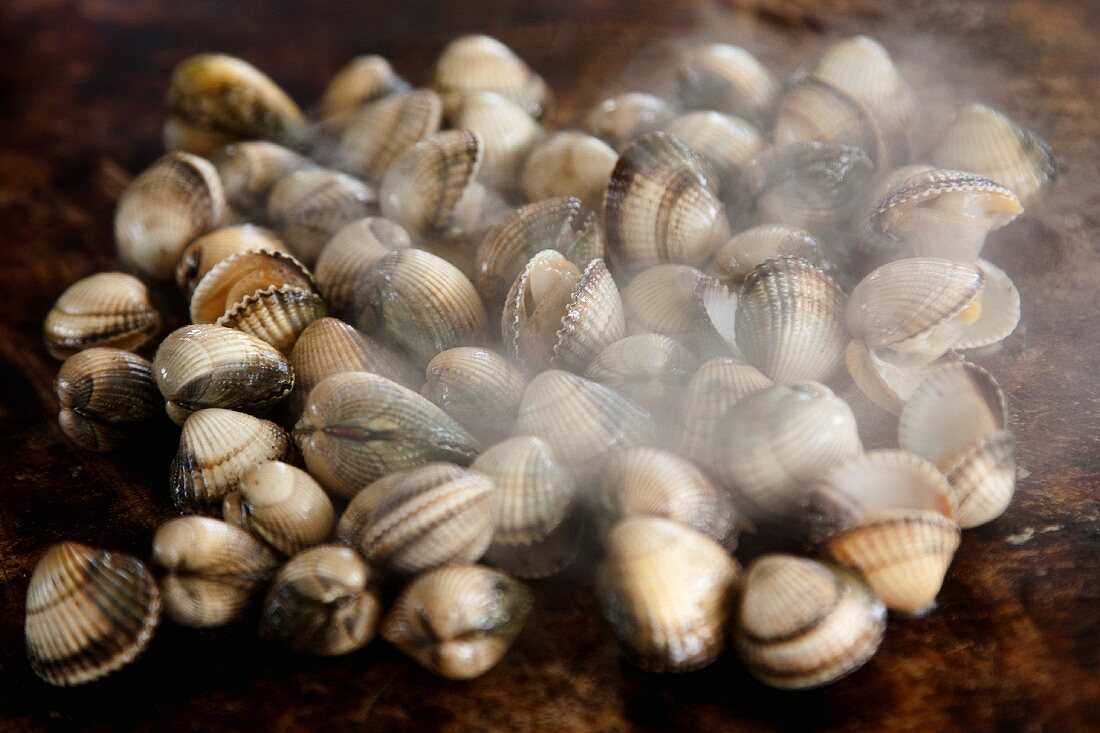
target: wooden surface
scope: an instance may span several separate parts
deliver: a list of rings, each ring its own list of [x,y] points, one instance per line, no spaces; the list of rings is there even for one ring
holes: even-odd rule
[[[138,0],[8,0],[0,6],[0,345],[0,729],[291,730],[353,725],[365,730],[780,730],[813,727],[843,730],[1081,730],[1098,727],[1100,509],[1100,376],[1100,106],[1100,10],[1085,0],[968,3],[861,0],[687,3],[598,0],[548,2],[249,2]],[[51,382],[59,365],[42,348],[40,324],[54,297],[78,277],[115,266],[110,224],[114,201],[126,179],[160,154],[161,98],[171,65],[194,51],[221,50],[243,56],[269,72],[306,106],[314,105],[329,75],[357,52],[383,52],[413,81],[426,81],[433,57],[449,37],[472,30],[495,34],[510,44],[548,78],[560,101],[552,122],[567,123],[604,91],[633,87],[640,74],[657,73],[640,88],[667,90],[668,60],[682,39],[730,40],[745,45],[784,74],[836,36],[861,32],[883,40],[916,83],[929,119],[917,132],[933,135],[956,100],[986,100],[1036,130],[1050,142],[1064,172],[1054,196],[995,237],[986,253],[1018,282],[1025,310],[1021,327],[1001,348],[974,357],[997,376],[1008,394],[1020,465],[1019,493],[1006,515],[988,526],[967,532],[935,611],[920,619],[892,618],[881,652],[859,673],[823,691],[783,693],[761,687],[729,655],[702,672],[679,677],[647,675],[625,664],[600,619],[590,588],[562,581],[535,583],[536,608],[511,654],[484,678],[452,684],[432,677],[382,642],[343,659],[315,661],[255,640],[251,619],[224,630],[197,634],[165,622],[145,657],[118,676],[78,690],[56,690],[35,679],[24,659],[23,604],[29,572],[47,544],[70,538],[147,557],[154,528],[171,513],[165,482],[176,435],[170,426],[115,456],[92,455],[71,447],[57,430]],[[892,424],[879,414],[867,428],[889,436]]]

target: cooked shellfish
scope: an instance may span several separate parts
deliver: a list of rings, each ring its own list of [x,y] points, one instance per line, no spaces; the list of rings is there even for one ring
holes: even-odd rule
[[[65,359],[82,350],[93,347],[112,347],[128,350],[138,350],[156,334],[161,322],[160,315],[152,305],[145,285],[132,276],[122,273],[107,272],[94,274],[71,285],[59,297],[47,316],[43,328],[44,338],[48,352],[57,359]]]
[[[186,298],[190,300],[196,286],[213,267],[229,257],[238,253],[259,250],[287,252],[286,247],[271,230],[249,224],[219,228],[193,241],[184,251],[175,271],[176,282]]]
[[[377,55],[364,55],[354,58],[339,70],[326,87],[320,103],[321,114],[327,124],[336,129],[343,129],[351,115],[369,103],[395,93],[409,90],[409,84],[397,74],[386,59]]]
[[[587,209],[595,209],[602,197],[618,158],[616,152],[599,138],[575,131],[560,131],[534,146],[523,167],[520,177],[521,186],[527,200],[533,202],[556,197],[572,196],[581,200]]]
[[[626,337],[607,346],[589,364],[583,376],[608,386],[658,415],[670,407],[680,396],[683,388],[696,365],[696,359],[685,346],[666,336],[654,333],[643,333]]]
[[[422,393],[480,440],[491,442],[507,436],[515,420],[527,381],[520,372],[499,354],[481,347],[457,347],[440,352],[426,366],[426,380]]]
[[[140,426],[153,420],[163,410],[163,399],[157,389],[150,361],[125,351],[107,348],[92,348],[80,352],[65,361],[55,381],[55,390],[61,408],[58,419],[61,427],[67,436],[80,446],[89,450],[108,451],[120,447]]]
[[[464,95],[454,117],[454,127],[472,131],[480,135],[485,147],[479,178],[485,185],[501,189],[513,188],[517,184],[520,170],[532,149],[546,134],[541,126],[527,114],[526,110],[498,94],[492,92],[480,91]]]
[[[212,159],[224,187],[227,201],[234,209],[247,214],[264,215],[269,194],[280,179],[294,171],[315,168],[315,164],[299,153],[272,142],[257,140],[236,143],[226,146]]]
[[[339,230],[323,248],[314,268],[315,279],[329,309],[337,313],[344,311],[351,305],[354,292],[359,283],[367,278],[378,261],[393,250],[409,248],[413,245],[410,236],[401,226],[382,217],[365,217],[349,224]]]
[[[756,124],[765,124],[770,120],[772,107],[779,90],[779,84],[754,56],[742,48],[726,44],[708,44],[695,49],[685,54],[678,71],[678,91],[680,100],[686,108],[710,110],[736,115]]]
[[[812,234],[803,230],[778,224],[765,224],[745,230],[732,237],[714,254],[706,270],[727,284],[739,284],[756,266],[767,260],[785,256],[799,257],[826,271],[832,269],[820,243]]]
[[[544,81],[535,73],[508,47],[496,39],[482,35],[466,35],[453,40],[443,51],[437,61],[432,85],[442,98],[446,114],[450,117],[454,115],[465,95],[472,92],[488,91],[497,93],[523,108],[534,118],[542,117],[550,101],[550,92]]]
[[[226,495],[223,504],[223,516],[228,523],[241,527],[285,555],[290,556],[331,539],[336,523],[335,513],[332,503],[318,483],[302,470],[279,461],[255,464],[241,475],[235,492]]]
[[[656,96],[641,92],[628,92],[604,100],[591,110],[585,120],[585,127],[588,132],[602,139],[617,150],[622,151],[639,137],[662,128],[673,117],[673,111],[666,101]]]
[[[346,225],[376,211],[377,193],[364,183],[346,174],[324,169],[307,169],[293,172],[281,178],[272,191],[268,201],[268,217],[278,227],[283,239],[293,254],[308,266],[313,265],[332,236]]]
[[[442,104],[437,94],[430,90],[415,90],[410,92],[390,95],[367,105],[347,118],[340,144],[340,159],[347,166],[371,181],[380,182],[393,160],[407,148],[439,130],[442,116]]]
[[[678,428],[675,444],[682,453],[704,466],[709,466],[712,460],[714,435],[719,421],[734,404],[744,397],[772,386],[773,381],[753,367],[737,359],[726,357],[716,357],[702,363],[690,378],[680,400]]]
[[[712,111],[696,111],[681,115],[670,121],[663,129],[678,139],[703,159],[710,163],[718,174],[723,190],[735,184],[742,168],[764,148],[765,141],[754,126],[739,118]]]

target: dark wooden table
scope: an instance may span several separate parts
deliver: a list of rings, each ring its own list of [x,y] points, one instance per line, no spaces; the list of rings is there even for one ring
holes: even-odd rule
[[[1100,617],[1100,295],[1100,8],[1086,0],[990,2],[858,0],[746,0],[725,5],[617,0],[534,2],[292,2],[6,0],[0,7],[0,396],[0,728],[7,730],[331,729],[408,730],[763,730],[819,728],[850,730],[1081,730],[1100,727],[1098,676]],[[308,107],[333,72],[355,53],[380,51],[413,81],[426,81],[433,57],[450,37],[471,30],[494,34],[514,47],[548,78],[560,100],[551,122],[565,125],[604,91],[668,88],[668,60],[684,40],[731,40],[785,74],[836,36],[867,32],[887,44],[918,88],[928,120],[918,133],[933,135],[957,100],[992,103],[1041,133],[1052,145],[1064,173],[1054,196],[995,237],[986,252],[1016,280],[1023,296],[1024,322],[1004,346],[975,358],[997,375],[1008,394],[1020,463],[1019,493],[1005,516],[966,535],[935,612],[919,619],[892,619],[881,652],[861,672],[825,690],[786,694],[761,687],[729,655],[703,672],[677,677],[644,674],[625,664],[603,626],[589,588],[560,581],[536,583],[537,608],[511,654],[484,678],[465,684],[437,680],[381,642],[344,659],[303,658],[256,640],[249,623],[201,634],[164,623],[146,656],[123,673],[81,690],[56,690],[35,679],[24,660],[23,603],[29,572],[47,544],[69,538],[147,556],[154,527],[171,514],[166,491],[167,466],[176,440],[170,428],[112,457],[85,453],[66,443],[56,425],[51,383],[58,365],[42,348],[40,323],[57,293],[79,277],[116,266],[110,224],[114,201],[127,178],[160,154],[161,97],[172,65],[193,51],[222,50],[243,56],[267,71]],[[888,435],[893,425],[880,416],[876,426]]]

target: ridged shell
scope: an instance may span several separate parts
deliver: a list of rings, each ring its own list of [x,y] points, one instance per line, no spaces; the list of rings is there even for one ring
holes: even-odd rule
[[[714,434],[720,420],[735,403],[746,396],[773,386],[773,382],[754,367],[736,359],[725,357],[715,357],[701,364],[691,377],[680,401],[677,441],[678,450],[701,465],[709,466],[712,459]]]
[[[169,482],[173,503],[179,511],[187,513],[210,513],[221,506],[224,498],[236,489],[239,481],[249,469],[258,464],[285,458],[291,446],[290,435],[275,423],[230,410],[211,408],[195,412],[183,423],[178,452],[171,465]]]
[[[881,170],[903,161],[909,150],[892,150],[888,147],[878,122],[871,110],[858,100],[834,85],[811,77],[803,79],[789,87],[778,104],[776,120],[773,129],[773,141],[776,148],[813,140],[860,149]]]
[[[182,424],[190,412],[209,407],[218,407],[249,412],[263,412],[286,397],[294,387],[294,375],[286,358],[270,345],[254,336],[237,330],[210,324],[193,324],[176,330],[167,336],[158,349],[153,361],[154,374],[161,393],[167,401],[167,413],[178,424]]]
[[[268,217],[278,228],[286,244],[292,253],[308,266],[312,266],[317,260],[322,249],[337,232],[349,223],[375,212],[378,200],[375,190],[353,177],[336,171],[321,169],[311,169],[292,172],[280,179],[271,192],[267,208]]]
[[[777,385],[739,399],[719,422],[713,442],[711,464],[716,476],[733,490],[736,508],[754,518],[795,526],[801,521],[799,509],[812,483],[831,468],[863,453],[855,418],[847,404],[823,385],[809,382],[792,386]]]
[[[464,680],[479,677],[498,663],[520,631],[533,604],[531,595],[527,588],[501,572],[475,565],[438,568],[414,580],[403,592],[385,619],[381,631],[383,637],[415,661],[434,673],[450,679]]]
[[[952,260],[913,258],[889,262],[867,275],[853,290],[847,306],[847,327],[854,337],[863,340],[869,348],[890,350],[880,354],[899,363],[927,363],[939,357],[956,344],[967,326],[975,322],[980,314],[984,277],[976,266]]]
[[[215,519],[191,516],[171,520],[161,525],[153,537],[152,562],[167,571],[160,581],[165,613],[175,622],[191,628],[207,628],[225,625],[241,617],[251,602],[274,575],[279,563],[274,553],[245,531]]]
[[[397,75],[387,60],[379,55],[363,55],[354,58],[337,72],[326,87],[321,100],[321,114],[327,125],[341,131],[347,123],[348,118],[365,105],[392,94],[406,91],[409,87],[408,83]]]
[[[412,242],[408,233],[398,224],[381,217],[365,217],[349,224],[339,230],[322,250],[314,269],[314,277],[328,308],[339,314],[350,306],[357,285],[368,277],[378,261],[392,251],[412,247]]]
[[[938,466],[955,454],[1006,428],[1007,412],[1004,394],[992,375],[982,368],[967,362],[959,362],[938,368],[930,373],[914,392],[902,410],[899,422],[898,434],[900,446],[919,454]]]
[[[358,324],[365,325],[373,324],[394,343],[404,349],[417,362],[424,364],[441,351],[454,347],[478,343],[484,335],[487,325],[487,315],[475,287],[463,273],[443,258],[418,249],[401,249],[392,252],[376,262],[368,279],[360,284],[353,299],[353,309]]]
[[[932,161],[939,167],[973,172],[1003,184],[1012,190],[1026,207],[1043,197],[1059,174],[1050,146],[1035,134],[1019,125],[1000,112],[981,104],[971,104],[961,109],[944,132],[930,154]]]
[[[824,270],[826,264],[821,245],[813,235],[803,230],[776,224],[765,224],[742,231],[727,241],[712,257],[707,271],[727,284],[739,283],[758,265],[770,259],[787,256],[799,257]]]
[[[685,54],[677,73],[679,99],[686,108],[713,110],[740,116],[756,124],[765,124],[770,121],[772,107],[779,90],[779,84],[754,56],[742,48],[726,44],[710,44],[696,48]]]
[[[526,383],[524,376],[501,355],[481,347],[457,347],[440,352],[426,366],[426,381],[422,393],[480,440],[491,442],[507,436],[515,420]]]
[[[263,214],[271,191],[278,181],[294,171],[317,167],[311,160],[294,151],[272,142],[258,140],[235,143],[226,146],[212,159],[224,187],[227,202],[237,210],[251,214]]]
[[[713,662],[725,648],[731,598],[736,589],[740,567],[724,548],[709,538],[675,522],[657,517],[630,517],[619,522],[610,532],[607,539],[608,554],[597,572],[597,592],[604,614],[616,636],[624,643],[633,661],[647,670],[682,672],[701,668]]]
[[[821,381],[828,379],[841,363],[847,340],[845,328],[846,295],[831,278],[809,261],[795,257],[781,257],[758,264],[748,275],[739,294],[735,326],[737,346],[749,362],[776,382]]]
[[[508,47],[496,39],[482,35],[466,35],[455,39],[444,49],[437,61],[432,85],[443,99],[447,116],[453,116],[464,96],[469,92],[488,91],[498,93],[523,108],[533,117],[538,118],[544,113],[550,101],[550,92],[544,81],[536,74]]]
[[[480,135],[485,144],[484,155],[479,178],[485,185],[501,189],[513,188],[517,185],[520,171],[528,155],[536,144],[545,136],[545,132],[539,124],[529,116],[526,110],[498,94],[482,91],[464,95],[455,115],[454,124],[456,128],[473,131]]]
[[[299,335],[309,324],[326,315],[326,308],[319,294],[311,289],[288,285],[269,287],[250,296],[230,307],[223,316],[218,319],[217,324],[233,328],[257,337],[283,352],[288,352],[294,345]]]
[[[186,153],[172,153],[159,159],[132,181],[119,199],[114,218],[114,233],[120,259],[126,264],[144,274],[159,280],[170,280],[185,248],[192,240],[217,226],[223,217],[226,207],[224,188],[216,170],[210,162]]]
[[[242,139],[267,139],[295,144],[303,137],[305,122],[301,112],[292,100],[267,76],[250,64],[238,58],[221,54],[199,54],[183,60],[173,71],[167,95],[167,108],[175,123],[191,130],[189,152],[208,156],[226,143]]]
[[[709,162],[719,174],[723,190],[729,185],[733,185],[742,168],[765,147],[765,142],[758,130],[751,124],[739,118],[713,111],[695,111],[678,116],[665,126],[664,131],[678,139],[703,159]]]
[[[743,360],[743,355],[736,342],[736,323],[739,295],[736,289],[723,283],[716,278],[709,276],[703,276],[697,280],[693,298],[695,312],[698,320],[697,337],[695,347],[701,356],[731,356]]]
[[[607,346],[589,364],[583,376],[608,386],[656,414],[664,414],[680,396],[686,383],[696,366],[696,359],[687,348],[676,341],[660,334],[644,333],[626,337]]]
[[[652,444],[656,436],[649,412],[607,387],[565,371],[550,370],[541,373],[531,380],[523,396],[513,434],[537,436],[545,440],[551,447],[556,457],[580,480],[594,476],[611,453],[623,449]]]
[[[610,459],[602,472],[595,500],[595,507],[602,525],[605,530],[620,520],[632,516],[654,516],[669,519],[707,536],[731,550],[736,548],[739,531],[738,520],[729,492],[715,485],[697,466],[672,452],[648,448],[638,448],[621,452]]]
[[[479,220],[486,190],[477,180],[484,153],[484,142],[478,133],[461,130],[450,130],[437,133],[407,148],[391,163],[382,181],[380,191],[381,212],[385,217],[397,222],[414,234],[438,233],[443,234],[456,234],[473,228]]]
[[[297,554],[279,570],[265,599],[259,626],[259,635],[299,652],[321,656],[333,656],[347,654],[365,646],[375,635],[382,612],[382,604],[372,571],[354,551],[343,547],[324,545]]]
[[[413,468],[432,461],[451,461],[468,465],[481,450],[477,442],[449,416],[425,398],[383,377],[367,373],[345,373],[331,376],[321,381],[311,392],[304,412],[293,432],[310,473],[331,493],[348,498],[387,473]]]
[[[875,654],[883,638],[886,625],[886,608],[860,581],[847,573],[837,573],[827,566],[814,560],[786,555],[766,555],[755,560],[746,570],[735,618],[734,645],[752,674],[767,685],[784,689],[808,689],[831,683],[859,669]]]
[[[905,403],[928,374],[934,369],[960,359],[951,351],[929,364],[899,365],[882,358],[862,341],[852,339],[845,350],[845,363],[848,371],[860,391],[878,406],[894,415],[899,415]]]
[[[486,561],[524,578],[542,578],[557,572],[572,562],[579,549],[583,525],[575,506],[577,488],[567,468],[559,462],[546,442],[532,436],[517,436],[491,446],[476,459],[471,468],[491,478],[494,485],[494,503],[495,530],[492,543],[485,556]]]
[[[673,111],[669,104],[659,97],[641,92],[628,92],[604,100],[595,106],[585,118],[584,126],[586,131],[604,140],[612,147],[620,152],[627,148],[637,138],[660,129],[673,117]]]
[[[622,291],[622,299],[627,322],[627,331],[633,334],[644,333],[658,333],[685,343],[692,343],[699,327],[699,315],[696,308],[695,295],[697,285],[704,273],[689,265],[669,263],[650,266],[638,273]]]
[[[327,317],[316,320],[303,330],[290,354],[289,360],[296,378],[295,388],[288,401],[291,413],[296,416],[302,413],[312,389],[327,376],[347,372],[372,372],[411,389],[419,388],[421,381],[419,375],[403,356],[392,348],[361,333],[342,321]]]
[[[73,542],[63,542],[50,547],[35,566],[27,591],[25,629],[27,655],[34,673],[50,684],[64,686],[83,684],[106,676],[130,663],[146,649],[160,620],[161,597],[153,577],[141,561],[124,554],[97,549]]]
[[[1021,316],[1020,303],[1020,295],[1015,285],[1005,272],[986,260],[978,259],[976,264],[983,277],[983,285],[981,297],[981,312],[976,321],[967,326],[959,339],[955,344],[956,349],[969,349],[992,345],[1002,341],[1014,332]]]
[[[375,509],[390,492],[390,488],[402,480],[409,470],[403,470],[390,473],[374,481],[354,495],[348,503],[337,524],[336,537],[339,542],[350,547],[358,548],[361,535]]]
[[[193,241],[183,253],[175,271],[176,282],[185,297],[190,300],[195,288],[210,270],[227,258],[239,253],[257,250],[264,250],[288,253],[286,247],[271,230],[249,224],[219,228]]]
[[[910,125],[916,112],[916,105],[913,93],[898,71],[888,53],[877,41],[863,35],[852,37],[834,44],[827,50],[813,67],[812,74],[814,78],[832,84],[861,102],[886,124],[898,129],[903,129]]]
[[[79,352],[64,362],[55,381],[55,389],[60,407],[59,422],[66,435],[84,449],[106,451],[118,448],[143,424],[150,422],[162,412],[163,402],[152,373],[152,364],[147,360],[125,351],[107,348],[93,348]]]
[[[227,257],[215,265],[197,284],[191,298],[189,309],[193,323],[214,323],[225,314],[257,293],[272,287],[292,286],[307,295],[314,295],[312,275],[295,257],[280,251],[260,249],[238,252]]]
[[[652,133],[637,140],[625,150],[613,170],[603,205],[603,224],[610,251],[627,266],[636,268],[666,262],[700,263],[706,260],[716,247],[729,238],[729,224],[714,182],[710,180],[700,159],[677,139],[664,133]]]
[[[235,491],[224,498],[223,515],[227,522],[245,529],[284,555],[291,556],[307,548],[329,541],[335,528],[336,518],[332,503],[319,484],[301,469],[278,461],[255,464],[241,475]]]
[[[369,104],[349,116],[344,127],[340,145],[340,159],[342,163],[371,181],[380,182],[392,162],[408,147],[436,133],[440,127],[442,115],[442,102],[432,90],[415,90],[407,93],[390,95]]]
[[[1015,490],[1016,466],[1013,435],[1007,431],[999,431],[945,459],[942,464],[945,476],[951,485],[958,506],[956,518],[961,528],[966,529],[979,526],[993,520],[1003,513],[1010,503]]]
[[[160,315],[150,302],[146,286],[135,278],[123,273],[108,272],[95,274],[78,281],[65,290],[55,303],[46,318],[43,329],[47,349],[54,358],[64,359],[84,349],[98,346],[134,350],[140,348],[154,336],[160,325]]]
[[[599,138],[575,131],[562,131],[555,133],[534,147],[523,166],[520,179],[522,189],[527,200],[533,202],[556,197],[572,196],[581,200],[587,209],[595,208],[600,202],[618,158],[616,152]]]
[[[488,476],[448,463],[431,463],[409,471],[388,486],[364,521],[358,537],[358,548],[369,562],[395,572],[412,575],[440,566],[473,562],[483,555],[491,543],[494,530],[494,484]],[[375,485],[364,490],[375,491]]]

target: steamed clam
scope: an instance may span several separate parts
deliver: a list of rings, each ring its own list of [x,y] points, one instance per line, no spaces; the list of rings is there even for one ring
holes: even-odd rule
[[[662,99],[654,95],[636,91],[621,94],[604,100],[591,110],[585,120],[585,127],[588,132],[604,140],[612,147],[621,152],[635,140],[644,135],[662,128],[673,116],[672,108]]]
[[[696,365],[696,358],[684,345],[664,335],[652,333],[642,333],[626,337],[607,346],[589,364],[585,372],[585,377],[608,386],[657,414],[666,411],[681,394],[683,388]]]
[[[716,357],[702,363],[691,376],[680,398],[676,431],[674,443],[679,451],[702,465],[709,466],[711,459],[716,428],[720,420],[735,403],[744,397],[772,386],[774,382],[754,367],[738,359],[727,357]]]
[[[741,169],[765,147],[764,139],[753,125],[739,118],[712,111],[694,111],[679,116],[669,122],[663,129],[678,139],[703,159],[710,163],[718,174],[723,190],[735,184]]]
[[[865,105],[836,86],[811,77],[799,81],[787,89],[779,103],[772,135],[776,147],[813,140],[860,149],[880,170],[902,160],[902,152],[908,156],[908,147],[903,151],[892,150],[888,145],[878,120]]]
[[[322,545],[302,552],[291,558],[277,573],[265,599],[259,626],[260,636],[280,643],[296,651],[323,656],[332,656],[346,654],[362,648],[374,637],[381,617],[382,606],[374,574],[355,551],[340,546]]]
[[[905,403],[931,370],[960,359],[955,353],[950,351],[928,364],[900,365],[882,357],[877,349],[873,349],[859,339],[848,342],[844,357],[847,370],[860,391],[875,404],[891,414],[898,415]]]
[[[397,74],[386,59],[377,55],[363,55],[352,59],[336,73],[325,89],[320,104],[322,117],[328,125],[336,129],[343,129],[352,115],[367,104],[392,94],[407,91],[409,84]]]
[[[497,353],[482,347],[457,347],[440,352],[426,366],[426,380],[422,393],[480,440],[491,441],[500,439],[507,435],[514,423],[526,384],[526,378],[510,363]]]
[[[160,581],[165,613],[178,624],[194,628],[207,628],[225,625],[241,617],[254,597],[258,594],[276,572],[278,561],[274,553],[245,531],[221,521],[205,517],[189,516],[170,520],[159,527],[153,539],[152,562],[167,571]]]
[[[62,431],[78,445],[89,450],[108,451],[119,447],[142,426],[162,413],[163,399],[157,389],[150,361],[125,351],[108,348],[92,348],[80,352],[69,358],[62,366],[55,381],[55,389],[61,409],[58,418]]]
[[[695,295],[699,281],[705,276],[697,268],[683,264],[667,263],[650,266],[638,273],[622,291],[622,299],[629,333],[659,333],[686,344],[693,342],[700,325]]]
[[[532,606],[532,597],[527,588],[503,573],[476,564],[436,569],[417,578],[403,592],[384,620],[381,633],[384,638],[427,669],[448,679],[467,680],[482,675],[498,663],[520,631]]]
[[[975,263],[984,278],[981,299],[981,312],[976,320],[965,328],[955,347],[959,349],[977,348],[999,343],[1014,332],[1021,316],[1020,305],[1020,295],[1014,283],[1002,269],[983,259],[978,259]]]
[[[485,185],[501,189],[513,188],[517,183],[520,171],[531,150],[546,135],[541,126],[527,114],[526,110],[502,96],[492,92],[483,91],[464,94],[454,116],[454,127],[472,131],[480,135],[485,147],[479,178]]]
[[[409,248],[413,245],[409,234],[399,225],[382,217],[366,217],[347,224],[334,235],[321,251],[314,268],[314,278],[329,310],[338,313],[345,311],[351,304],[355,290],[359,283],[367,278],[378,261],[393,250]]]
[[[520,177],[521,186],[527,200],[533,202],[555,197],[571,196],[580,199],[586,208],[594,209],[600,202],[618,158],[616,152],[599,138],[576,131],[559,131],[534,146],[524,164]]]
[[[467,94],[482,91],[494,92],[520,106],[532,117],[541,117],[550,101],[550,92],[544,81],[534,72],[508,47],[496,39],[483,35],[466,35],[453,40],[443,51],[437,61],[432,86],[441,95],[447,117],[453,116]]]
[[[300,153],[272,142],[255,140],[241,142],[228,145],[215,155],[212,159],[224,187],[227,201],[235,210],[250,215],[264,215],[268,198],[273,188],[280,179],[294,171],[315,168],[315,164]]]
[[[25,629],[27,656],[36,675],[53,685],[66,686],[82,684],[99,679],[129,664],[147,647],[159,622],[162,604],[156,582],[144,564],[131,556],[90,547],[73,542],[63,542],[50,547],[35,566],[27,589]]]
[[[778,224],[766,224],[747,229],[731,237],[713,256],[706,270],[724,282],[732,284],[740,283],[758,265],[770,259],[787,256],[799,257],[828,272],[829,263],[822,246],[812,234],[803,230]]]
[[[693,49],[684,55],[677,73],[679,99],[689,109],[713,110],[741,117],[755,124],[764,124],[769,120],[774,102],[780,87],[775,79],[752,54],[742,48],[726,44],[709,44]]]
[[[340,157],[344,164],[371,181],[380,182],[393,160],[407,148],[439,130],[442,116],[442,104],[437,94],[430,90],[415,90],[405,93],[393,94],[372,102],[348,117],[345,123],[340,143]]]
[[[886,49],[872,38],[860,35],[845,39],[832,45],[811,68],[810,74],[813,79],[829,84],[849,95],[870,110],[887,130],[894,134],[905,132],[916,112],[915,98],[911,89],[900,73]]]
[[[309,267],[315,263],[321,251],[335,233],[348,224],[376,211],[377,195],[372,188],[355,178],[340,172],[323,169],[309,169],[292,172],[280,179],[271,192],[267,206],[268,217],[278,229],[291,252]]]
[[[235,491],[225,497],[223,504],[223,516],[228,523],[241,527],[283,554],[290,556],[310,547],[326,542],[331,538],[336,524],[335,512],[331,501],[317,482],[301,469],[278,461],[255,464],[241,475]]]
[[[185,249],[175,270],[176,283],[189,301],[196,286],[212,268],[227,258],[238,253],[259,250],[287,252],[286,246],[278,239],[273,231],[250,224],[221,227],[195,240]]]
[[[113,347],[128,350],[137,350],[146,344],[160,328],[160,315],[150,302],[146,286],[135,277],[122,273],[107,272],[94,274],[75,283],[65,290],[48,313],[42,330],[47,349],[53,357],[64,359],[84,349],[95,347]]]

